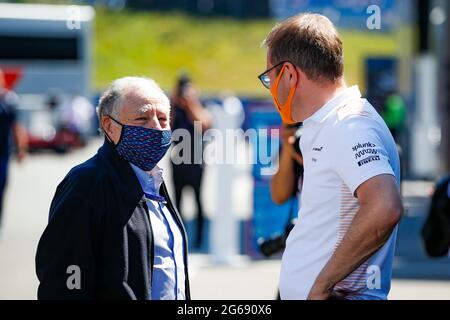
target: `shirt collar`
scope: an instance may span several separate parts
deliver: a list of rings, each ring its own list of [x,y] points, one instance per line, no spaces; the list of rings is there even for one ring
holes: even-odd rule
[[[361,93],[358,86],[356,85],[345,89],[340,92],[323,106],[310,117],[303,122],[307,123],[311,121],[319,123],[323,122],[328,116],[332,112],[352,99],[361,98]]]
[[[145,171],[134,165],[130,163],[131,167],[135,173],[144,192],[144,193],[158,196],[160,195],[159,191],[163,180],[163,169],[156,165],[151,171]]]

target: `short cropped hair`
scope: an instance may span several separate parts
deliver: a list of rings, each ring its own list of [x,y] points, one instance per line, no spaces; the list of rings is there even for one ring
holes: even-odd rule
[[[343,49],[342,42],[335,27],[331,21],[323,15],[317,14],[306,13],[294,16],[276,25],[267,36],[263,43],[268,49],[270,62],[274,65],[283,61],[288,61],[294,64],[302,70],[311,81],[321,81],[325,80],[336,82],[342,78],[344,72]]]

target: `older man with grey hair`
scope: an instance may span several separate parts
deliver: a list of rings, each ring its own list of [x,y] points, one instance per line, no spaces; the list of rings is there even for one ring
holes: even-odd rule
[[[171,139],[170,122],[170,105],[167,97],[153,80],[139,77],[127,77],[115,80],[99,101],[98,112],[101,130],[105,136],[104,144],[95,156],[71,170],[58,187],[50,208],[49,222],[39,242],[36,257],[36,270],[40,283],[38,291],[38,299],[105,299],[182,300],[190,298],[187,262],[187,239],[181,218],[171,201],[162,178],[162,169],[157,166],[169,147]]]

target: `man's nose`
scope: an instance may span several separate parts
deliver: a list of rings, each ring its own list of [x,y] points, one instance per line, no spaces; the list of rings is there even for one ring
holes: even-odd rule
[[[157,116],[158,115],[153,115],[148,122],[147,127],[150,128],[155,129],[162,130],[162,128],[159,120]]]

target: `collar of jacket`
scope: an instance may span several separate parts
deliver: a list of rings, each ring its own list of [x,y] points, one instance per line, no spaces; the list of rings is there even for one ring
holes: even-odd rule
[[[112,144],[106,137],[103,146],[99,149],[98,154],[100,158],[110,164],[114,172],[118,177],[120,181],[120,187],[123,191],[122,194],[127,200],[136,205],[140,201],[145,201],[144,196],[144,192],[140,183],[136,175],[130,165],[128,161],[124,160],[117,152],[114,144]],[[160,195],[168,200],[168,193],[163,179],[163,182],[160,187]]]
[[[143,199],[144,193],[138,179],[132,169],[129,163],[118,154],[114,145],[109,140],[105,138],[103,146],[98,150],[98,154],[101,159],[111,165],[112,174],[115,174],[120,182],[118,187],[123,191],[122,194],[126,200],[134,204],[136,204]]]

